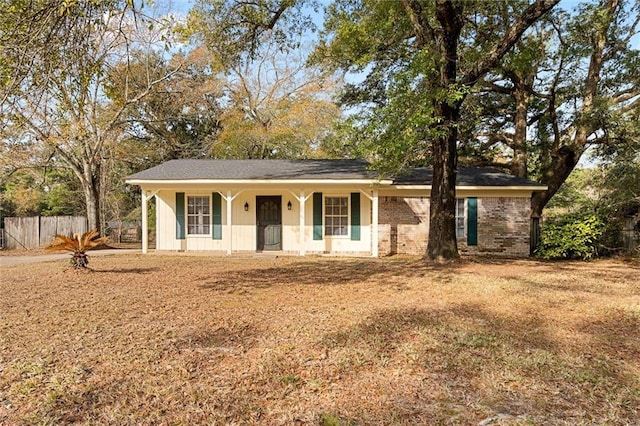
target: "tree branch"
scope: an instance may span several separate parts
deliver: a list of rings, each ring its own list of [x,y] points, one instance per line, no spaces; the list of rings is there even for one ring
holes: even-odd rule
[[[413,27],[416,39],[416,47],[421,48],[426,45],[430,41],[435,41],[435,33],[433,29],[423,17],[423,10],[422,8],[424,3],[420,0],[401,0],[401,3],[406,12]]]
[[[538,18],[546,13],[561,1],[559,0],[536,0],[535,3],[528,7],[518,19],[514,25],[510,27],[500,42],[486,55],[473,66],[460,80],[461,84],[471,86],[476,83],[479,79],[496,65],[509,50],[513,47],[520,37]]]
[[[491,81],[486,81],[486,79],[483,83],[484,86],[490,89],[490,91],[503,94],[511,95],[513,92],[514,88],[512,87],[502,86]]]

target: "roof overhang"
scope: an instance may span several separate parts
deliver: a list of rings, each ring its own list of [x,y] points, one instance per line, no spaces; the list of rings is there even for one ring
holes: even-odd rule
[[[257,185],[263,186],[274,185],[370,185],[390,185],[394,182],[390,180],[354,179],[288,179],[284,180],[266,179],[198,179],[166,180],[156,180],[130,179],[124,181],[128,184],[143,186],[184,186],[199,185],[222,186],[236,186],[240,185],[244,186]]]
[[[156,188],[167,188],[201,186],[220,186],[224,187],[237,186],[308,186],[375,186],[398,190],[420,190],[431,191],[433,185],[418,185],[406,184],[394,185],[393,180],[355,179],[245,179],[169,179],[162,180],[153,179],[127,179],[127,184]],[[548,187],[543,185],[503,186],[478,186],[463,185],[455,187],[457,191],[546,191]]]
[[[478,191],[501,190],[533,191],[543,191],[548,189],[548,187],[543,185],[529,186],[474,186],[456,185],[456,190]],[[433,185],[408,185],[392,185],[393,188],[400,190],[431,190]]]

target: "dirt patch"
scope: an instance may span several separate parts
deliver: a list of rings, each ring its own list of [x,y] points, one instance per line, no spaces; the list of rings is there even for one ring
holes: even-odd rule
[[[64,262],[1,268],[0,278],[0,424],[325,424],[476,424],[483,421],[494,424],[632,424],[640,417],[640,265],[618,261],[550,263],[525,260],[466,260],[449,266],[432,266],[414,258],[361,259],[281,257],[277,258],[131,255],[91,258],[92,272],[75,273]]]

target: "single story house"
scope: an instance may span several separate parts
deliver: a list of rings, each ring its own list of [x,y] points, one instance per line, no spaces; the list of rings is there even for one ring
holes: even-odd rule
[[[147,203],[152,196],[156,198],[156,250],[180,251],[245,252],[278,251],[300,254],[356,254],[376,257],[396,253],[425,254],[429,228],[429,202],[432,172],[430,168],[418,168],[395,178],[381,178],[371,171],[367,162],[358,160],[173,160],[127,177],[126,182],[142,188],[143,252],[147,252]],[[463,253],[487,253],[510,256],[528,256],[530,232],[529,203],[533,191],[545,190],[545,186],[488,168],[459,168],[457,176],[456,226],[459,250]]]

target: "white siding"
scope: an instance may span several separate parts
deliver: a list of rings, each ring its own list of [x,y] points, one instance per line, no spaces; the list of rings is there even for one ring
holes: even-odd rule
[[[361,220],[361,235],[359,241],[351,241],[351,228],[349,225],[349,232],[348,236],[328,236],[324,235],[324,225],[323,228],[323,240],[313,240],[313,197],[310,197],[306,204],[305,229],[305,239],[307,243],[307,250],[311,252],[322,253],[352,253],[371,252],[371,201],[362,193],[360,197],[361,210],[360,214]],[[312,192],[322,192],[323,196],[345,196],[349,198],[349,212],[351,217],[351,205],[350,196],[351,192],[357,192],[355,189],[345,193],[335,189],[326,189],[322,191],[318,190]],[[324,224],[324,210],[323,208],[323,226]],[[350,219],[348,224],[351,225]]]
[[[159,191],[156,195],[156,250],[181,250],[180,241],[176,239],[175,199],[175,191]]]
[[[183,241],[176,238],[176,221],[175,204],[176,192],[185,192],[185,205],[187,196],[208,196],[211,203],[211,192],[197,191],[177,191],[161,190],[156,195],[156,250],[178,250],[201,251],[221,251],[227,249],[224,245],[226,231],[223,226],[223,240],[213,240],[211,235],[187,235]],[[223,225],[226,220],[225,202],[223,198],[222,205]]]
[[[232,201],[232,225],[233,229],[232,236],[233,251],[255,251],[257,246],[256,237],[257,233],[256,228],[255,192],[243,191]],[[223,229],[227,232],[227,222],[223,219]],[[248,211],[244,211],[244,203],[248,203],[249,207]],[[226,242],[226,234],[223,234],[225,240]],[[277,194],[268,194],[271,195],[279,195]]]
[[[298,199],[301,189],[288,190],[280,188],[259,190],[233,190],[232,213],[233,230],[231,234],[233,247],[233,252],[241,251],[246,252],[256,251],[257,241],[256,216],[256,196],[282,196],[282,250],[288,252],[300,252],[299,203]],[[184,192],[186,197],[202,195],[210,196],[216,189],[208,189],[161,190],[156,194],[157,222],[157,250],[215,251],[226,252],[229,246],[229,232],[226,203],[227,189],[219,189],[222,196],[222,240],[212,240],[211,235],[205,236],[201,235],[191,236],[187,235],[184,241],[176,239],[175,196],[176,192]],[[358,192],[358,189],[338,189],[334,187],[312,189],[304,188],[305,196],[308,196],[305,205],[305,251],[309,253],[371,253],[371,202],[366,195],[361,194],[361,235],[359,241],[352,241],[349,236],[323,236],[323,240],[313,241],[313,192],[321,192],[325,195],[350,197],[350,192]],[[249,210],[244,212],[244,203],[249,203]],[[290,200],[293,209],[287,210],[287,204]],[[366,188],[362,188],[368,195],[372,192]]]

